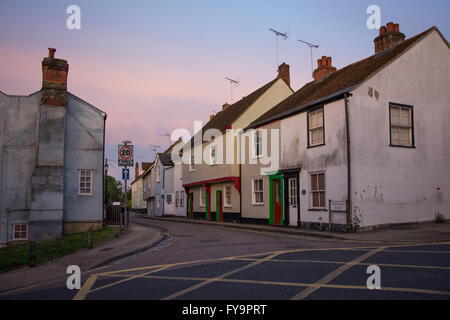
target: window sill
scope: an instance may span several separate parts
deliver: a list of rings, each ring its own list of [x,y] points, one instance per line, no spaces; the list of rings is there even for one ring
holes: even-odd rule
[[[309,208],[308,211],[315,212],[328,212],[328,209],[326,208]]]
[[[232,206],[231,205],[228,205],[224,206],[224,208],[232,208]]]
[[[388,146],[392,147],[403,148],[411,149],[415,149],[417,147],[415,146],[398,145],[395,145],[391,144]]]
[[[325,146],[325,143],[321,143],[323,144],[314,145],[310,146],[309,144],[307,148],[307,149],[311,149],[319,147]]]
[[[264,203],[254,203],[251,205],[256,206],[264,206]]]

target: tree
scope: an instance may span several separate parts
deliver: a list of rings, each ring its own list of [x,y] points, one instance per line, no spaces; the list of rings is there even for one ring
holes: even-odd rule
[[[108,176],[107,175],[107,180],[106,193],[105,198],[106,196],[106,203],[116,202],[120,202],[121,201],[123,196],[122,187],[122,182],[118,180],[117,181],[114,177]]]

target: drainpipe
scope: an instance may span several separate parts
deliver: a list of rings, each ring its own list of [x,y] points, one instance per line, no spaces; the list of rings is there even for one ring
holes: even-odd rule
[[[106,201],[105,192],[106,191],[105,187],[107,176],[105,179],[105,131],[107,115],[108,114],[104,113],[103,118],[104,122],[103,131],[103,152],[102,171],[102,175],[103,179],[102,188],[103,200],[102,204],[103,212],[103,221],[105,218],[105,199]]]
[[[352,196],[351,181],[352,183],[351,174],[351,159],[350,136],[349,119],[348,106],[348,97],[352,95],[351,94],[344,94],[345,108],[346,129],[347,155],[347,191],[348,195],[347,196],[348,200],[349,220],[347,226],[347,228],[351,226],[352,224]]]

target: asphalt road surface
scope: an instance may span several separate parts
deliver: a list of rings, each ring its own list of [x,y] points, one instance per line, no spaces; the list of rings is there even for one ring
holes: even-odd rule
[[[392,243],[347,241],[240,230],[217,226],[152,220],[138,217],[131,217],[132,222],[160,228],[166,233],[166,239],[160,245],[141,253],[84,273],[81,290],[68,290],[64,281],[39,286],[1,299],[81,299],[92,300],[99,299],[204,300],[228,300],[351,299],[450,299],[450,243]],[[378,273],[367,272],[369,267],[374,265],[379,268],[380,289],[368,289],[367,282],[369,277],[374,278]]]

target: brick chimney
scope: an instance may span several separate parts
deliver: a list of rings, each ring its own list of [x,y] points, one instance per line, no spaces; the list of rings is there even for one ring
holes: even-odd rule
[[[336,68],[332,66],[332,57],[322,56],[322,58],[318,60],[318,68],[314,70],[313,74],[314,80],[318,80],[323,78],[329,74],[334,72],[338,70]]]
[[[375,49],[375,53],[379,53],[396,45],[403,42],[405,39],[405,35],[399,31],[399,24],[395,24],[389,21],[386,26],[382,26],[378,37],[374,39]]]
[[[44,58],[42,62],[43,82],[41,92],[41,104],[45,105],[60,106],[67,106],[67,79],[69,66],[66,60],[53,58],[57,49],[49,48],[49,56]]]
[[[139,175],[139,164],[140,163],[136,162],[135,169],[135,180],[139,177],[140,173]]]
[[[224,111],[230,107],[231,106],[227,103],[225,103],[222,107],[222,111]]]
[[[290,73],[289,69],[290,67],[286,63],[282,63],[278,68],[278,78],[284,80],[287,85],[290,86]]]

